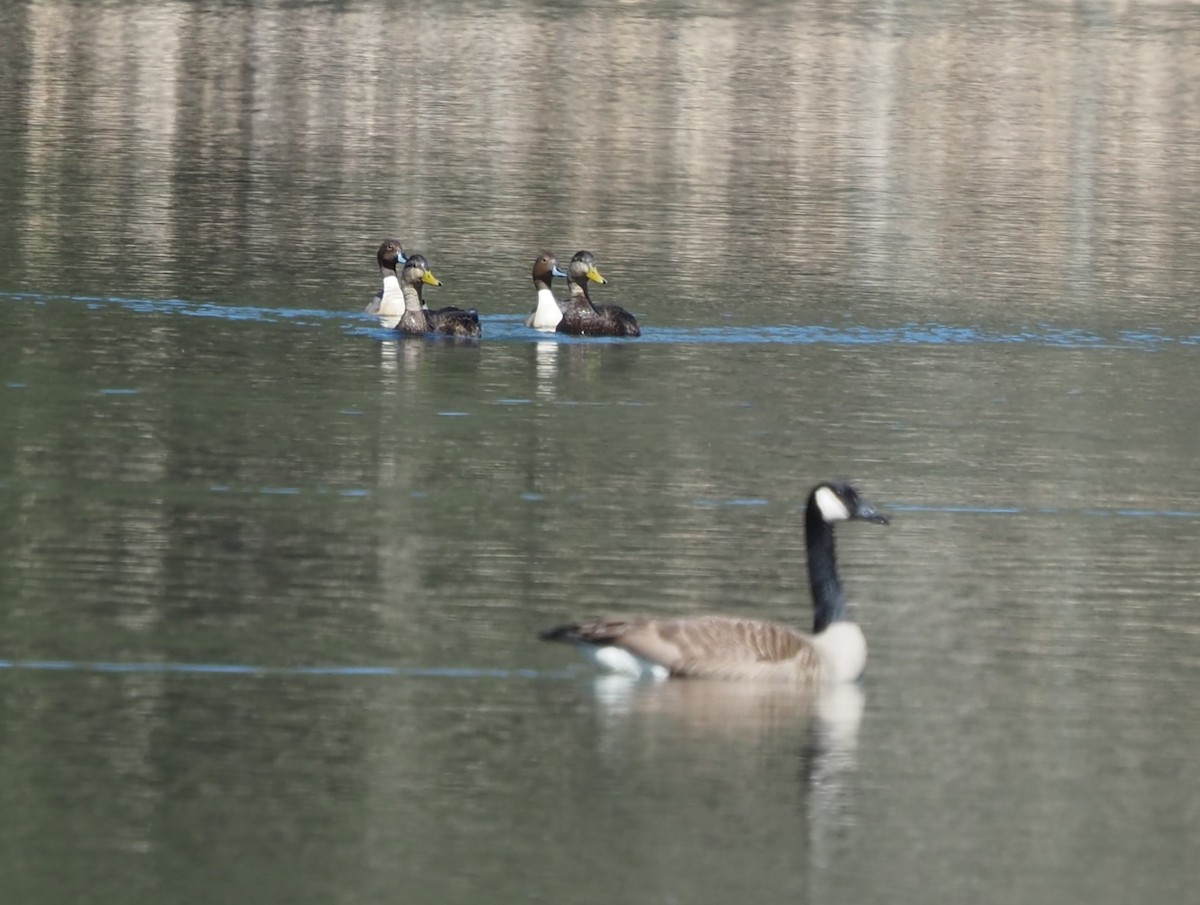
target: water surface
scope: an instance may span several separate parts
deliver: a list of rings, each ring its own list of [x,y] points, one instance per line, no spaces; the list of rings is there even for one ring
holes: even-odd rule
[[[1187,5],[985,6],[730,3],[495,4],[0,3],[0,662],[0,869],[12,902],[574,902],[1183,901],[1195,887],[1200,745],[1197,424],[1200,147],[1196,8]],[[863,687],[828,696],[701,683],[637,686],[597,678],[567,650],[536,642],[540,627],[595,612],[734,612],[807,624],[801,509],[809,486],[826,477],[852,478],[893,523],[839,532],[847,590],[872,652]],[[532,259],[547,246],[564,258],[586,246],[610,281],[595,297],[634,310],[645,330],[638,342],[550,338],[525,330]],[[426,255],[444,284],[429,300],[480,308],[483,343],[398,341],[360,313],[377,286],[374,250],[388,234]]]

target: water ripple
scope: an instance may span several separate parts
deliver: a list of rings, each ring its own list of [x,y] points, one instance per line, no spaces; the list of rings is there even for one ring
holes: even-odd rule
[[[1035,345],[1071,349],[1098,349],[1154,351],[1173,346],[1200,346],[1200,334],[1170,335],[1159,329],[1121,330],[1110,335],[1086,329],[1040,324],[1004,329],[991,329],[976,325],[912,323],[891,326],[763,325],[696,327],[644,327],[641,339],[587,338],[538,333],[524,327],[524,314],[482,316],[487,341],[646,344],[762,344],[867,346],[884,345]],[[136,298],[51,295],[35,293],[0,293],[0,299],[13,303],[74,302],[93,308],[116,306],[140,314],[212,318],[246,322],[285,323],[307,326],[342,321],[348,334],[384,339],[395,338],[394,332],[380,328],[358,311],[235,306],[178,299],[140,299]]]
[[[541,671],[537,670],[463,667],[409,667],[366,665],[327,665],[284,667],[229,663],[192,663],[139,661],[127,662],[103,661],[94,662],[59,660],[0,660],[0,669],[51,672],[127,673],[228,675],[375,677],[473,679],[529,679],[562,680],[576,678],[580,670]]]
[[[1116,518],[1160,518],[1200,520],[1200,510],[1115,506],[1110,507],[1028,506],[1013,505],[927,504],[897,502],[887,503],[887,513],[918,513],[984,515],[1041,515]],[[300,498],[332,495],[350,500],[369,498],[381,492],[379,488],[363,487],[332,487],[324,484],[305,487],[265,485],[236,485],[213,483],[201,488],[211,494],[289,498]],[[727,497],[693,497],[688,502],[693,508],[752,508],[776,505],[803,506],[802,499],[731,496]],[[53,491],[57,486],[51,482],[42,481],[31,484],[0,479],[0,491],[15,491],[31,489],[41,492]],[[526,492],[517,493],[514,497],[524,502],[543,502],[563,497],[556,494]],[[423,500],[437,497],[439,492],[413,488],[406,492],[411,499]],[[587,502],[588,497],[572,491],[566,498],[571,503]],[[79,481],[71,485],[78,490]]]
[[[363,320],[362,312],[318,309],[291,309],[254,306],[234,306],[205,302],[197,302],[180,299],[144,299],[115,296],[87,296],[0,292],[0,298],[15,303],[23,302],[43,305],[53,302],[71,302],[83,304],[90,309],[118,307],[140,314],[170,315],[268,323],[292,322],[301,324],[333,320]]]
[[[907,345],[915,346],[1030,345],[1068,349],[1099,349],[1152,352],[1172,346],[1190,346],[1200,344],[1200,336],[1172,336],[1157,331],[1122,331],[1110,336],[1078,328],[1036,325],[1008,330],[988,329],[980,326],[911,323],[894,326],[756,325],[700,327],[663,327],[645,326],[639,339],[570,336],[534,333],[525,327],[521,316],[481,316],[486,340],[496,342],[547,342],[565,344],[585,343],[691,345],[819,345],[852,346]],[[383,339],[394,338],[394,333],[371,326],[347,327],[348,332]]]

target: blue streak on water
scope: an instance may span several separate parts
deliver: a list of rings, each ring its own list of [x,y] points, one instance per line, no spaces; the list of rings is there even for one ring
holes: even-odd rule
[[[1020,507],[1002,506],[987,507],[983,506],[930,505],[910,504],[890,504],[885,508],[894,511],[945,513],[956,514],[960,513],[973,514],[1021,514],[1028,511]],[[1061,510],[1036,510],[1043,512],[1057,512]]]
[[[14,661],[10,663],[9,661],[0,661],[0,664],[6,668],[24,668],[41,670],[46,671],[70,671],[78,668],[78,664],[71,661]]]
[[[1175,345],[1185,346],[1200,343],[1198,336],[1172,336],[1150,331],[1123,331],[1111,336],[1083,329],[1036,325],[1008,330],[987,329],[979,326],[911,323],[894,326],[758,325],[698,327],[694,328],[644,326],[641,338],[583,337],[537,333],[524,326],[522,317],[507,315],[481,316],[485,342],[535,342],[540,344],[681,345],[735,345],[752,344],[863,346],[900,345],[923,346],[1025,345],[1069,349],[1091,349],[1154,352]],[[347,327],[348,332],[385,340],[397,340],[394,332],[366,326]]]
[[[103,388],[98,391],[100,395],[111,396],[127,396],[140,395],[142,391],[136,388]]]
[[[1093,507],[1082,509],[1073,509],[1066,507],[1037,507],[1027,508],[1011,506],[966,506],[944,505],[890,504],[885,507],[890,512],[912,512],[954,514],[1009,515],[1035,514],[1044,515],[1069,515],[1074,514],[1092,517],[1178,518],[1187,519],[1200,519],[1200,511],[1141,509],[1108,509]]]
[[[618,344],[642,343],[689,344],[734,344],[845,345],[853,346],[894,345],[1038,344],[1067,348],[1156,348],[1176,340],[1157,333],[1128,331],[1115,337],[1107,337],[1087,330],[1040,325],[1007,331],[988,330],[978,326],[911,323],[887,327],[856,325],[841,327],[822,325],[756,325],[679,328],[645,326],[639,339],[573,337],[554,334],[531,335],[519,316],[503,315],[485,318],[485,337],[498,340],[515,339],[569,344],[606,342]]]
[[[284,667],[230,663],[130,662],[101,661],[97,662],[54,660],[0,660],[0,670],[143,674],[246,675],[288,677],[318,676],[477,679],[542,679],[555,680],[574,679],[578,674],[578,669],[551,671],[520,669],[461,667],[407,667],[372,665],[345,666],[327,665]]]
[[[81,303],[94,310],[106,307],[119,307],[137,313],[212,318],[236,321],[254,321],[268,323],[362,319],[362,311],[349,311],[317,309],[296,309],[225,305],[208,302],[197,302],[180,299],[144,299],[109,296],[104,297],[43,295],[34,293],[0,293],[0,297],[16,301],[33,301],[37,302],[64,301]]]
[[[525,313],[488,315],[482,317],[485,340],[570,344],[768,344],[866,346],[885,345],[1035,345],[1069,349],[1097,349],[1155,351],[1174,345],[1189,346],[1200,345],[1200,335],[1170,336],[1157,329],[1123,330],[1108,336],[1085,329],[1039,324],[1008,330],[989,329],[975,325],[963,325],[908,323],[894,326],[756,325],[683,328],[645,326],[639,339],[580,337],[535,332],[524,326]],[[91,308],[116,307],[143,314],[212,318],[237,321],[307,325],[343,321],[348,333],[384,340],[398,340],[396,332],[382,328],[359,310],[296,309],[229,305],[174,299],[149,299],[55,295],[32,293],[0,293],[0,298],[14,303],[44,304],[50,301],[81,303]]]

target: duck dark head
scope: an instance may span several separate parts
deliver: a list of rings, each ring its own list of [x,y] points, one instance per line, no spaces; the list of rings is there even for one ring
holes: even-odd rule
[[[809,506],[815,508],[821,519],[827,524],[854,519],[858,519],[879,524],[887,524],[888,520],[861,497],[857,489],[848,483],[840,482],[821,482],[811,492]]]
[[[535,285],[543,285],[548,288],[551,284],[553,277],[565,278],[568,274],[559,267],[555,256],[550,251],[543,251],[535,261],[532,270],[532,278]]]
[[[406,256],[403,250],[401,240],[389,239],[382,243],[377,253],[377,262],[382,272],[393,272],[406,261]]]
[[[403,270],[403,283],[408,284],[415,284],[422,283],[435,286],[442,286],[441,282],[430,270],[427,260],[421,254],[414,254],[406,258]]]
[[[568,275],[571,281],[582,284],[588,281],[604,284],[608,281],[602,276],[596,267],[596,259],[594,254],[585,250],[581,250],[573,256],[568,268]]]

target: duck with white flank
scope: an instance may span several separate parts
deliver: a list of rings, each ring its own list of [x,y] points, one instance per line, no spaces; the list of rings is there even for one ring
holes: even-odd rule
[[[588,282],[603,284],[607,282],[595,266],[595,257],[591,252],[580,250],[573,258],[567,270],[570,292],[570,299],[556,328],[557,332],[575,335],[633,337],[640,336],[641,332],[635,317],[623,308],[615,305],[594,305],[590,299],[587,286]]]
[[[405,263],[406,257],[399,239],[388,239],[382,243],[377,253],[377,260],[383,281],[382,287],[365,310],[367,314],[378,316],[382,327],[391,329],[397,326],[404,311],[404,297],[401,288],[397,268]]]
[[[466,310],[452,306],[435,310],[428,309],[424,304],[423,289],[425,285],[442,286],[441,281],[432,273],[426,260],[422,255],[414,254],[407,257],[400,278],[404,302],[404,310],[395,329],[407,335],[423,335],[429,333],[452,336],[476,338],[481,336],[482,332],[477,313],[474,309]]]
[[[853,518],[886,525],[887,519],[863,500],[855,488],[846,483],[822,482],[811,491],[806,507],[805,526],[808,569],[814,608],[813,634],[806,634],[784,624],[724,615],[670,618],[630,616],[562,625],[541,633],[542,639],[571,643],[600,666],[612,672],[640,678],[696,677],[832,684],[858,681],[864,671],[867,653],[863,632],[850,616],[837,569],[833,525]]]
[[[536,305],[534,310],[526,319],[525,326],[544,332],[554,332],[563,318],[563,307],[554,296],[550,286],[554,277],[564,278],[568,275],[559,268],[555,257],[550,251],[545,251],[535,260],[532,271],[532,278],[536,294]]]

